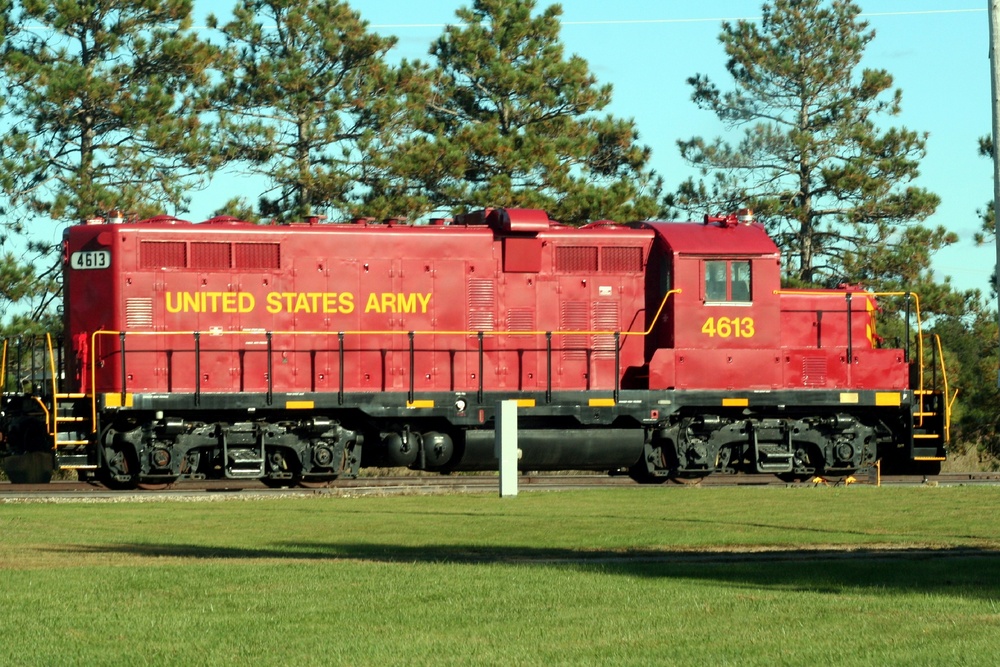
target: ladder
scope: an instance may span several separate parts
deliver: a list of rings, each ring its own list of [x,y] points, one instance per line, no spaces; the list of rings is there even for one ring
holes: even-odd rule
[[[93,442],[95,431],[92,414],[92,398],[91,394],[57,392],[52,395],[52,406],[48,426],[49,434],[52,438],[56,468],[75,470],[83,476],[97,470],[96,454],[91,446]]]

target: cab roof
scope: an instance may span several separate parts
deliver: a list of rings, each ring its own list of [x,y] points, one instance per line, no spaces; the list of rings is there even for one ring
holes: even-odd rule
[[[676,254],[698,255],[753,256],[779,256],[778,248],[760,223],[742,224],[675,222],[642,222],[634,226],[651,229],[663,241],[670,251]]]

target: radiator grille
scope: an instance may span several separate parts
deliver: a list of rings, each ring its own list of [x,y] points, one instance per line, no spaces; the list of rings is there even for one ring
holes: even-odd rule
[[[234,248],[235,267],[239,269],[280,269],[280,244],[274,243],[235,243]]]
[[[603,247],[601,250],[601,271],[605,273],[642,273],[642,249],[637,247]]]
[[[186,247],[184,242],[162,241],[142,241],[140,245],[140,266],[145,269],[166,268],[186,268]]]
[[[231,265],[231,248],[229,243],[197,242],[192,242],[190,249],[190,267],[197,269],[229,269]]]
[[[556,271],[563,273],[595,273],[598,268],[598,247],[568,246],[558,246],[556,250]]]

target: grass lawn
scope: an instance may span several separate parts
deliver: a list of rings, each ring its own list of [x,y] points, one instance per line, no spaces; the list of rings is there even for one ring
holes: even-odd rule
[[[0,665],[210,665],[721,664],[994,665],[1000,643],[1000,487],[690,488],[663,487],[550,493],[534,492],[503,500],[492,495],[272,498],[248,500],[0,504]]]

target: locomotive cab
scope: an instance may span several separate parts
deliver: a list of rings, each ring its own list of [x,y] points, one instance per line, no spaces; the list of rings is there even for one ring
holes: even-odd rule
[[[738,387],[773,388],[781,385],[781,364],[774,352],[780,340],[778,289],[780,268],[778,251],[761,225],[740,223],[726,219],[719,221],[710,219],[703,225],[688,223],[648,223],[658,236],[655,248],[659,264],[657,292],[664,293],[675,285],[684,286],[668,299],[668,308],[658,324],[650,357],[650,389],[731,388]]]

